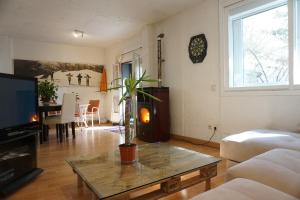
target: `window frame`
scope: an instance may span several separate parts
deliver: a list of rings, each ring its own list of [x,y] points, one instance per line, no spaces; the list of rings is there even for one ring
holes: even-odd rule
[[[292,47],[293,55],[293,69],[292,69],[293,71],[296,64],[300,65],[300,40],[299,38],[299,42],[297,39],[298,34],[299,36],[300,39],[300,21],[299,16],[300,18],[300,0],[292,0],[290,5],[292,10],[293,10],[292,17],[292,21],[291,23],[294,28],[293,31],[293,43],[291,49]],[[294,81],[295,74],[293,72],[291,79],[292,77],[293,83],[290,89],[300,90],[300,83],[296,84]],[[296,60],[297,56],[296,57],[297,52],[299,55],[299,62],[298,64]],[[297,10],[297,6],[299,6],[299,10]],[[297,46],[297,43],[299,43],[299,46]],[[297,21],[298,23],[299,25],[297,26]],[[300,66],[298,67],[300,68]],[[300,69],[298,70],[300,71]]]
[[[296,61],[294,58],[296,53],[296,21],[295,23],[296,15],[296,1],[300,1],[300,0],[287,0],[288,10],[288,28],[289,33],[288,46],[289,44],[288,50],[289,60],[288,58],[289,66],[289,83],[286,85],[257,86],[251,87],[230,87],[230,71],[229,67],[233,66],[233,61],[230,57],[230,52],[232,48],[232,45],[230,41],[230,37],[232,33],[229,22],[232,15],[230,12],[231,10],[235,10],[243,7],[249,10],[262,5],[274,2],[282,3],[285,1],[283,0],[221,0],[219,2],[219,12],[220,34],[220,61],[219,61],[221,68],[221,78],[220,76],[221,84],[221,93],[224,95],[228,94],[230,95],[237,92],[241,92],[255,94],[265,94],[273,92],[283,94],[295,94],[295,92],[300,94],[300,91],[295,91],[300,89],[300,84],[295,86],[294,81],[294,75],[293,71],[294,65]]]

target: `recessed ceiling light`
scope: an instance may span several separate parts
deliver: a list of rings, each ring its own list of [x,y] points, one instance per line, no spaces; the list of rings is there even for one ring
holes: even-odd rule
[[[84,32],[79,30],[75,30],[73,31],[73,35],[75,38],[79,38],[79,37],[83,38]]]

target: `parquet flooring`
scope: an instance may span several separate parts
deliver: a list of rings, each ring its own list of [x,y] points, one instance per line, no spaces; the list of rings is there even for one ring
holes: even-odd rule
[[[70,167],[65,161],[66,158],[76,155],[97,154],[118,149],[118,145],[123,141],[123,137],[120,134],[107,131],[107,127],[102,126],[92,129],[76,129],[76,139],[69,138],[62,143],[58,143],[53,130],[50,133],[50,141],[39,146],[38,149],[38,166],[44,169],[44,172],[36,179],[7,198],[9,200],[69,200],[74,199],[85,200],[91,198],[90,194],[77,188],[77,180]],[[181,200],[188,199],[204,191],[204,183],[202,183],[163,198],[165,200]],[[215,156],[219,156],[219,151],[220,150],[204,146],[190,144],[186,142],[175,140],[169,140],[170,144],[182,147],[203,153]],[[218,167],[218,176],[212,179],[212,187],[216,187],[224,182],[225,161],[222,161]],[[144,142],[138,141],[135,143],[141,144]]]

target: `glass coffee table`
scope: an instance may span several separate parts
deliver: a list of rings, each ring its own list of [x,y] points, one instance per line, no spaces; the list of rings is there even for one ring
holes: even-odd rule
[[[203,154],[183,148],[161,143],[139,145],[137,149],[137,155],[138,159],[135,163],[128,165],[123,165],[120,163],[119,152],[117,151],[95,156],[83,156],[67,159],[67,163],[72,167],[73,171],[77,174],[78,180],[78,187],[86,186],[93,194],[95,199],[107,199],[111,200],[122,199],[157,199],[199,183],[205,181],[206,190],[210,189],[210,180],[217,175],[217,164],[222,160],[211,156]],[[140,190],[148,188],[155,185],[160,185],[159,189],[141,195],[133,198],[131,194]],[[195,172],[200,172],[187,179],[182,179],[182,176]]]

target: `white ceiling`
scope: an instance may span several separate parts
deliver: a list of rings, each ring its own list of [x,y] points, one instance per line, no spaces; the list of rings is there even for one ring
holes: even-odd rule
[[[141,30],[144,25],[153,23],[159,21],[197,4],[203,0],[0,0],[0,35],[7,35],[13,37],[39,41],[63,43],[78,45],[103,47],[129,37]],[[86,34],[83,39],[77,39],[72,36],[72,30],[77,29],[84,31]]]

